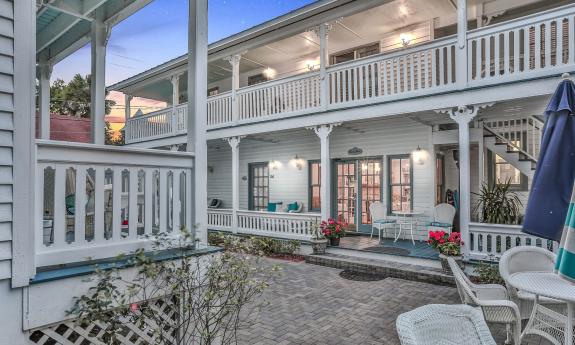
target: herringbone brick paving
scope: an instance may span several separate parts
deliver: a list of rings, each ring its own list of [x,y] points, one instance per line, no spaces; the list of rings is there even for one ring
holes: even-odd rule
[[[460,303],[456,288],[390,278],[372,282],[361,282],[345,280],[339,276],[341,270],[302,263],[295,263],[271,259],[266,262],[281,265],[282,273],[264,294],[269,304],[264,307],[248,328],[239,331],[239,343],[253,345],[290,344],[341,345],[399,344],[395,326],[395,320],[399,314],[429,303],[442,303],[451,304]],[[504,344],[504,333],[502,328],[493,329],[498,344]],[[533,337],[523,344],[544,344],[539,338]]]

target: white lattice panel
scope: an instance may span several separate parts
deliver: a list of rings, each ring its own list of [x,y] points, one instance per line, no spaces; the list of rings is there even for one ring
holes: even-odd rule
[[[157,344],[152,334],[158,327],[153,319],[145,319],[143,323],[139,324],[129,322],[125,318],[125,323],[120,331],[116,333],[116,341],[111,342],[105,338],[106,332],[109,328],[109,325],[98,323],[92,323],[83,325],[72,320],[32,331],[29,337],[31,344],[46,345],[105,345],[109,344],[120,345],[146,345]],[[149,306],[156,314],[160,318],[168,325],[174,325],[174,321],[177,317],[176,310],[171,303],[165,303],[160,300]],[[164,343],[168,345],[177,343],[171,338]]]

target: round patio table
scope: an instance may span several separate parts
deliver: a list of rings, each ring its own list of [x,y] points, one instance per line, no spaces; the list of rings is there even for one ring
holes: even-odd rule
[[[526,334],[533,334],[542,336],[549,340],[555,344],[560,344],[573,345],[574,341],[573,326],[573,322],[575,303],[575,284],[571,283],[552,272],[521,272],[511,275],[509,281],[510,285],[518,289],[535,295],[535,301],[532,313],[528,322],[521,336],[522,340]],[[567,316],[556,311],[550,309],[538,303],[541,296],[550,298],[565,302],[567,307]]]
[[[395,243],[400,238],[403,228],[407,225],[410,231],[412,242],[414,244],[413,228],[416,221],[414,217],[424,213],[420,211],[409,210],[411,211],[396,211],[392,213],[398,217],[402,217],[401,221],[398,222],[399,226],[399,231],[394,241]]]

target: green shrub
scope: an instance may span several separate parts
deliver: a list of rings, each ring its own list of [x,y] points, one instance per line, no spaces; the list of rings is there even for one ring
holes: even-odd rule
[[[479,283],[486,284],[499,284],[503,285],[504,281],[501,277],[499,273],[499,268],[497,263],[494,263],[482,261],[474,268],[475,273],[477,274],[477,278]]]

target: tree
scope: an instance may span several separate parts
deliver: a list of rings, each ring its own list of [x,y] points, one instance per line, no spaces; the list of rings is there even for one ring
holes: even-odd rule
[[[123,276],[119,268],[96,271],[95,285],[86,294],[75,299],[73,307],[68,313],[77,318],[76,323],[83,328],[96,324],[101,331],[93,333],[94,340],[106,344],[121,344],[118,338],[135,329],[134,335],[141,343],[171,345],[226,345],[237,344],[237,331],[253,321],[252,314],[266,303],[260,297],[277,273],[278,267],[260,262],[261,251],[242,239],[225,238],[225,251],[209,257],[195,255],[191,233],[183,230],[179,241],[166,234],[157,234],[155,249],[169,248],[179,259],[169,260],[155,260],[152,254],[139,250],[125,264],[136,271],[135,276],[127,275]],[[126,261],[120,257],[119,262]]]
[[[50,106],[50,111],[57,114],[88,118],[90,117],[91,93],[91,76],[87,75],[84,77],[77,73],[67,85],[61,78],[54,81],[50,89],[50,95],[51,99]],[[117,103],[111,100],[105,100],[105,112],[107,116],[111,112],[111,108]]]
[[[120,130],[120,134],[116,136],[115,137],[114,132],[109,121],[105,121],[105,144],[107,145],[111,145],[120,146],[124,145],[124,132]]]

